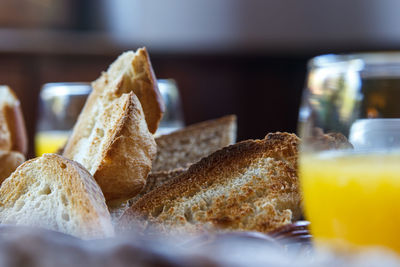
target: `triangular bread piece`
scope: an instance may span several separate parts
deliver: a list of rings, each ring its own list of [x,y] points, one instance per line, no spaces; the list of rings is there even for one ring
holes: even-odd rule
[[[12,172],[20,165],[25,161],[25,156],[19,152],[13,151],[6,151],[0,150],[0,184],[8,177],[9,177]]]
[[[216,119],[197,123],[166,135],[159,136],[156,140],[157,146],[157,154],[153,162],[152,172],[164,171],[168,171],[179,168],[185,168],[198,161],[202,158],[224,147],[235,143],[236,139],[236,115],[229,115]]]
[[[10,87],[6,86],[0,86],[0,149],[7,151],[18,151],[25,155],[27,153],[28,143],[26,130],[22,112],[20,102]]]
[[[117,227],[122,231],[136,228],[138,224],[143,227],[150,226],[162,231],[181,231],[224,230],[257,231],[268,232],[299,218],[301,213],[300,208],[301,199],[296,171],[297,147],[299,140],[295,135],[284,133],[268,134],[265,139],[244,141],[222,149],[194,164],[184,173],[158,188],[145,195],[130,207],[122,216]]]
[[[117,98],[111,98],[106,95],[98,95],[98,91],[93,91],[68,142],[63,155],[82,164],[93,176],[100,186],[107,201],[117,199],[129,199],[138,193],[144,185],[151,168],[151,162],[156,153],[156,145],[152,134],[148,130],[141,104],[134,93],[124,94]]]
[[[23,164],[8,178],[4,181],[0,189],[0,220],[2,224],[10,224],[36,226],[67,233],[85,239],[98,238],[112,236],[114,233],[109,212],[106,207],[105,200],[100,188],[84,167],[77,163],[55,154],[44,154],[44,156],[27,161]]]
[[[114,98],[126,93],[134,92],[138,98],[142,106],[149,131],[154,134],[156,131],[164,111],[164,105],[162,97],[158,89],[157,81],[152,68],[148,54],[145,48],[139,48],[136,52],[128,51],[119,56],[117,60],[112,63],[106,72],[103,72],[101,76],[91,84],[94,90],[101,94],[109,94],[110,97]],[[85,106],[83,113],[87,108]]]

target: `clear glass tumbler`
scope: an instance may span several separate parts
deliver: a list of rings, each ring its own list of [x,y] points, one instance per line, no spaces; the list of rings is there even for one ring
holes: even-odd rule
[[[311,222],[311,231],[317,244],[326,244],[338,247],[347,247],[382,246],[400,252],[400,105],[400,53],[365,53],[363,54],[335,55],[323,55],[310,60],[308,68],[308,76],[299,113],[299,131],[302,142],[300,149],[299,173],[304,200],[305,217]]]
[[[159,90],[161,94],[165,104],[165,111],[163,117],[157,130],[156,135],[160,135],[167,134],[174,131],[178,130],[184,126],[184,122],[183,113],[180,95],[176,82],[172,79],[158,79],[158,84]]]
[[[88,96],[92,89],[89,83],[48,83],[42,86],[39,98],[39,112],[37,128],[35,139],[35,150],[37,157],[45,153],[54,153],[64,146],[79,115],[79,114],[83,107]]]

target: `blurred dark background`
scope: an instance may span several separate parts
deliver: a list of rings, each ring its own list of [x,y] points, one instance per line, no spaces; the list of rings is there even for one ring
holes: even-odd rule
[[[232,113],[238,116],[238,139],[259,138],[272,131],[284,131],[295,132],[302,88],[305,81],[307,60],[318,54],[376,50],[395,50],[400,48],[400,1],[394,0],[339,0],[335,1],[303,0],[275,1],[271,0],[47,0],[0,0],[0,84],[10,85],[17,93],[21,100],[29,133],[32,154],[34,132],[36,123],[38,94],[42,85],[49,82],[92,81],[123,51],[144,46],[148,48],[157,78],[174,78],[181,92],[186,125]]]

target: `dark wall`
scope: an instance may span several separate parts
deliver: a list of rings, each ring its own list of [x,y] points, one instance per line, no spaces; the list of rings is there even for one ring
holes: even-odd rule
[[[186,123],[192,123],[232,113],[238,115],[238,136],[239,140],[251,138],[261,138],[267,133],[273,131],[296,131],[297,115],[300,97],[306,73],[306,66],[307,58],[297,57],[293,58],[260,56],[237,56],[233,55],[227,56],[203,56],[182,57],[176,56],[161,57],[153,56],[153,66],[159,78],[174,78],[178,83],[182,96]]]

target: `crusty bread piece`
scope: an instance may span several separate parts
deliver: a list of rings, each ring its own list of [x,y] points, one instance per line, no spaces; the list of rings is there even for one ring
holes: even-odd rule
[[[214,120],[210,120],[195,124],[169,134],[156,138],[157,148],[157,155],[153,161],[152,172],[167,171],[179,168],[186,168],[191,164],[196,162],[221,148],[235,143],[236,139],[236,115],[229,115]]]
[[[19,152],[13,151],[6,151],[0,150],[0,184],[8,177],[9,177],[12,172],[20,165],[25,161],[25,156]]]
[[[138,224],[155,228],[162,231],[198,231],[215,229],[268,232],[299,218],[301,213],[300,208],[301,199],[296,171],[297,146],[300,140],[294,135],[285,133],[268,134],[264,140],[249,140],[221,149],[193,165],[184,173],[169,182],[145,195],[130,207],[122,216],[118,224],[119,231],[123,231],[135,228]]]
[[[148,130],[140,102],[134,93],[124,94],[117,98],[99,95],[98,91],[93,91],[94,97],[90,96],[85,108],[78,121],[64,151],[64,156],[80,163],[92,174],[100,186],[107,201],[117,199],[129,199],[138,193],[144,185],[151,168],[151,162],[156,153],[156,145],[152,134]]]
[[[11,151],[18,151],[25,155],[27,152],[28,142],[26,130],[22,112],[20,102],[13,91],[7,86],[0,86],[0,150]]]
[[[93,90],[109,94],[113,97],[126,93],[134,92],[142,105],[149,131],[154,134],[162,117],[164,110],[164,105],[162,97],[158,89],[157,83],[150,61],[149,56],[145,48],[139,48],[136,52],[130,51],[126,52],[119,56],[117,60],[111,64],[107,71],[102,73],[101,77],[92,83]]]
[[[104,197],[100,188],[84,167],[77,163],[55,154],[44,154],[44,156],[27,161],[23,164],[8,178],[4,181],[0,189],[0,219],[1,223],[33,226],[37,226],[70,234],[85,239],[97,238],[110,236],[114,234],[109,213],[106,206]]]

